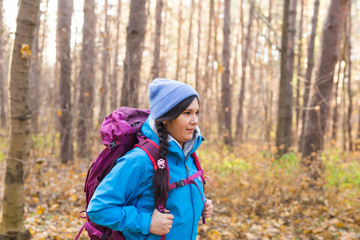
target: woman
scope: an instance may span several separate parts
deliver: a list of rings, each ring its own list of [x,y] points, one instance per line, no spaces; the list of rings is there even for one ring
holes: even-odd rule
[[[87,214],[94,223],[106,226],[114,230],[122,231],[126,239],[160,239],[160,235],[166,235],[167,240],[183,239],[196,240],[198,223],[201,216],[208,218],[212,216],[213,206],[211,200],[202,201],[205,199],[201,177],[194,180],[197,186],[191,184],[168,191],[169,184],[177,182],[195,173],[197,169],[191,155],[199,146],[203,139],[198,127],[199,95],[191,86],[174,80],[164,79],[155,79],[149,86],[150,115],[142,127],[142,132],[146,137],[159,145],[159,154],[158,167],[154,172],[154,168],[147,154],[141,148],[135,148],[119,159],[116,165],[109,174],[105,177],[96,190],[88,207]],[[155,201],[161,202],[166,199],[166,208],[161,214],[155,206]],[[167,176],[167,169],[163,166],[167,164],[171,175]]]

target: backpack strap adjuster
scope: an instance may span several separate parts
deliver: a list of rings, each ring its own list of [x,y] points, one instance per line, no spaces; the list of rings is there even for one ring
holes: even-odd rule
[[[117,146],[116,142],[114,141],[108,144],[108,145],[110,149],[111,150]]]
[[[185,181],[182,179],[180,180],[176,182],[175,181],[176,188],[182,187],[186,185]]]

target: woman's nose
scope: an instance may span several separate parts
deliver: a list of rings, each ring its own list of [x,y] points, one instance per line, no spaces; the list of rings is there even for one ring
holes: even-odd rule
[[[194,115],[192,119],[192,120],[191,124],[196,125],[198,124],[198,116],[196,115]]]

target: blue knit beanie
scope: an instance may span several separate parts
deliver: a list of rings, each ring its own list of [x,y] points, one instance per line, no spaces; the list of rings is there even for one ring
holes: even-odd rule
[[[199,99],[199,96],[195,89],[189,85],[179,81],[167,79],[157,78],[150,83],[149,88],[149,94],[150,112],[154,120],[155,120],[161,117],[173,108],[179,103],[183,100],[191,96],[195,96]]]

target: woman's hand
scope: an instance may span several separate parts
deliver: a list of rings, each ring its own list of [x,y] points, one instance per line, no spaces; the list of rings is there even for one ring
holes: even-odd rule
[[[166,209],[165,208],[165,213],[162,213],[155,209],[152,216],[151,224],[150,228],[150,232],[157,235],[167,235],[172,227],[173,221],[174,216],[172,214],[168,214],[170,211]]]
[[[211,200],[207,199],[206,198],[204,209],[203,208],[202,216],[206,218],[210,218],[212,215],[214,206],[213,205]]]

